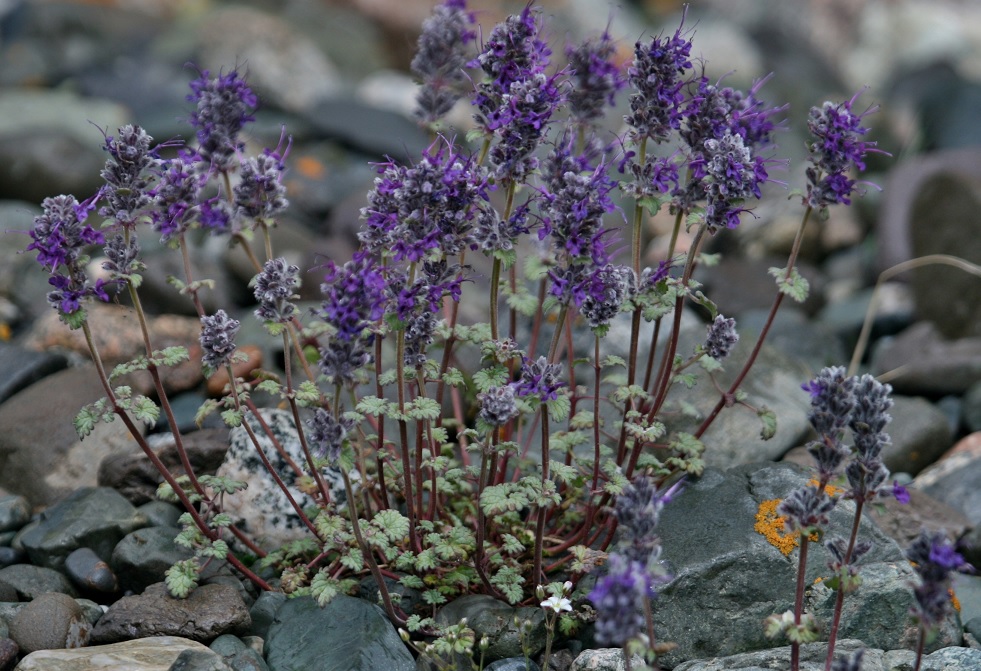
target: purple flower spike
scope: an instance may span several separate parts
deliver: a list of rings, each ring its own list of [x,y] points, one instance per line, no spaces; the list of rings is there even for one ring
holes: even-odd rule
[[[566,384],[560,380],[562,368],[561,364],[548,364],[546,357],[542,356],[532,362],[526,359],[523,363],[520,376],[515,392],[516,396],[533,396],[539,398],[542,402],[557,399],[557,390]]]
[[[941,624],[950,612],[951,606],[950,586],[953,572],[973,573],[973,567],[966,562],[942,530],[933,532],[923,530],[906,551],[906,555],[921,580],[914,588],[915,604],[911,610],[924,629],[929,630]]]
[[[186,99],[197,106],[190,118],[190,123],[196,128],[199,145],[198,152],[202,161],[209,164],[218,172],[227,172],[236,165],[235,155],[243,145],[238,136],[245,124],[254,120],[254,114],[259,100],[236,70],[210,80],[208,69],[200,72],[200,77],[189,84],[192,92]]]
[[[721,362],[728,356],[739,339],[735,326],[735,320],[719,314],[708,328],[708,333],[704,348],[707,355]]]
[[[875,144],[861,139],[870,129],[863,125],[864,117],[878,110],[878,106],[870,107],[860,114],[853,111],[853,106],[864,89],[845,102],[838,104],[827,102],[820,108],[811,108],[808,126],[814,141],[809,144],[811,166],[806,171],[808,183],[805,205],[818,209],[840,203],[851,204],[850,196],[855,192],[856,182],[846,175],[852,168],[865,171],[865,154],[876,151]]]
[[[905,505],[909,504],[910,500],[910,495],[908,489],[898,483],[898,481],[894,481],[892,487],[891,492],[893,496],[900,504]]]
[[[422,84],[416,99],[417,105],[414,115],[424,123],[431,124],[443,117],[462,96],[464,88],[469,81],[464,69],[467,64],[467,48],[476,36],[473,27],[475,19],[472,13],[467,12],[465,0],[448,0],[434,9],[432,16],[424,21],[415,56],[411,63],[411,70],[418,77]]]
[[[230,362],[231,357],[235,350],[234,339],[240,327],[240,321],[231,318],[222,310],[218,310],[214,315],[201,317],[202,329],[199,340],[203,351],[202,363],[215,371]]]
[[[285,148],[281,154],[278,147],[274,150],[266,150],[258,156],[249,158],[241,163],[240,182],[233,188],[234,202],[239,213],[250,220],[269,219],[287,208],[289,203],[286,197],[286,188],[282,181],[285,168],[285,161],[293,142],[290,137]]]
[[[105,205],[98,211],[101,216],[115,219],[119,224],[132,227],[139,216],[139,211],[151,202],[152,196],[149,191],[150,173],[157,165],[159,161],[150,149],[151,137],[140,126],[126,125],[118,129],[118,137],[106,136],[104,148],[110,156],[100,174],[106,183],[101,193]]]
[[[515,389],[511,384],[497,387],[492,387],[478,397],[481,403],[479,418],[496,427],[502,426],[519,414],[515,398]]]
[[[585,125],[595,121],[601,117],[604,105],[614,106],[616,93],[626,85],[626,80],[619,66],[612,61],[615,51],[615,46],[609,34],[605,31],[598,39],[588,40],[577,47],[567,49],[567,56],[572,74],[572,90],[568,96],[570,113],[577,122]]]
[[[641,632],[645,622],[643,610],[644,600],[653,596],[652,579],[645,566],[638,562],[629,560],[616,553],[611,553],[606,565],[608,570],[607,574],[597,580],[596,585],[588,597],[597,610],[596,629],[596,641],[604,645],[620,646]]]

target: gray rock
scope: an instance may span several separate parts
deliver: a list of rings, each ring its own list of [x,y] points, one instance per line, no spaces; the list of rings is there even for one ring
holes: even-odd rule
[[[0,671],[8,671],[14,668],[20,651],[15,641],[6,637],[0,637]]]
[[[181,652],[167,671],[231,671],[230,667],[226,665],[221,656],[211,650],[189,649]]]
[[[320,608],[311,597],[301,597],[289,600],[280,608],[268,634],[266,660],[271,671],[288,671],[292,669],[319,669],[323,671],[374,671],[379,668],[394,671],[414,671],[416,663],[381,609],[362,600],[338,595],[325,608]]]
[[[489,644],[484,657],[486,661],[529,655],[535,656],[545,647],[546,635],[543,610],[539,608],[513,606],[487,595],[469,595],[454,600],[442,608],[437,615],[437,623],[453,626],[466,617],[468,627],[474,631],[477,641],[487,636]],[[529,624],[520,626],[515,624],[515,620]]]
[[[981,618],[981,576],[956,573],[952,577],[952,589],[960,605],[959,616],[962,623],[968,623],[973,620]],[[969,628],[965,624],[965,629]]]
[[[98,556],[107,560],[118,542],[127,534],[138,528],[145,526],[146,521],[125,498],[113,489],[98,487],[88,487],[77,490],[63,501],[48,509],[42,514],[40,524],[22,536],[22,543],[33,564],[58,569],[63,567],[67,556],[78,547],[89,547]]]
[[[146,518],[150,527],[177,527],[182,510],[173,504],[158,500],[150,501],[137,507],[138,512]]]
[[[981,382],[977,382],[971,387],[963,397],[962,414],[962,421],[968,431],[974,432],[981,431]]]
[[[762,621],[769,615],[786,611],[793,606],[798,553],[781,541],[782,525],[761,519],[764,534],[754,528],[764,502],[782,499],[809,479],[795,467],[780,465],[749,465],[722,472],[709,470],[664,510],[659,526],[667,566],[674,579],[662,587],[654,606],[655,628],[661,640],[678,643],[678,648],[664,656],[668,666],[686,660],[731,654],[738,651],[769,648],[776,643],[763,637]],[[875,542],[873,550],[863,558],[860,571],[866,585],[847,597],[840,636],[860,639],[871,646],[884,647],[912,643],[916,633],[908,619],[913,575],[899,547],[867,519],[863,519],[859,537]],[[820,544],[811,544],[805,584],[813,585],[818,578],[829,578],[827,550]],[[812,588],[804,607],[823,622],[830,622],[833,599],[829,589]],[[853,520],[854,505],[844,501],[831,514],[830,536],[848,537]],[[937,644],[959,643],[959,628],[948,622]],[[777,545],[790,553],[785,556]]]
[[[72,596],[77,596],[77,592],[66,576],[52,569],[28,564],[17,564],[0,569],[0,580],[13,587],[22,601],[29,601],[47,592],[60,592]]]
[[[22,550],[6,546],[0,547],[0,568],[20,563],[26,560],[26,555]]]
[[[953,255],[975,264],[981,263],[981,241],[975,233],[981,224],[981,180],[953,172],[936,174],[922,184],[913,202],[910,221],[910,232],[913,256],[918,257],[935,254]],[[918,268],[911,272],[911,284],[919,316],[934,323],[944,336],[951,339],[981,336],[981,288],[976,277],[950,266],[937,264]]]
[[[237,637],[229,635],[223,635],[214,640],[209,647],[214,652],[220,655],[226,665],[234,671],[268,671],[268,666],[261,654]]]
[[[873,374],[879,375],[890,372],[890,383],[900,394],[937,396],[951,394],[963,394],[981,378],[981,337],[968,337],[946,341],[932,323],[924,321],[915,324],[895,337],[874,348],[871,366]]]
[[[105,455],[116,452],[127,452],[133,450],[133,439],[122,422],[100,423],[84,441],[79,440],[73,426],[73,419],[81,407],[104,396],[93,366],[78,366],[52,374],[15,395],[0,406],[0,485],[10,493],[23,495],[33,507],[49,505],[67,496],[80,487],[96,485],[98,464]]]
[[[688,661],[674,667],[674,671],[728,671],[732,670],[759,671],[770,669],[789,668],[790,656],[790,646],[733,655],[723,657]],[[827,646],[824,642],[801,645],[801,671],[817,671],[824,668],[827,651]],[[866,650],[863,662],[863,671],[885,671],[882,661],[883,650]],[[836,647],[836,658],[848,654],[863,646],[859,640],[838,640]]]
[[[569,671],[625,671],[626,667],[623,648],[600,648],[585,650],[573,661]],[[635,655],[630,660],[632,669],[642,668],[644,663],[641,657]]]
[[[30,519],[31,515],[31,510],[26,498],[16,495],[8,495],[0,497],[0,531],[4,532],[12,530],[17,530],[24,526]]]
[[[893,418],[886,428],[892,442],[884,448],[882,454],[884,463],[891,472],[902,472],[914,475],[935,461],[952,446],[953,437],[945,414],[924,398],[893,395],[894,404],[889,413]]]
[[[977,486],[981,478],[981,432],[976,432],[964,438],[932,466],[919,474],[913,481],[913,486],[924,491],[932,497],[949,505],[964,514],[973,526],[981,526],[981,489]]]
[[[804,363],[812,373],[816,373],[826,366],[839,365],[849,357],[839,336],[830,326],[819,320],[810,321],[802,311],[793,307],[782,306],[777,315],[766,339],[766,344],[775,348],[787,356]],[[737,316],[737,327],[741,339],[754,340],[762,329],[769,310],[766,310],[751,310]]]
[[[119,583],[116,576],[107,563],[87,547],[82,547],[71,552],[65,560],[64,568],[68,575],[81,590],[88,592],[96,592],[110,595],[119,589]]]
[[[65,368],[67,364],[66,358],[61,354],[34,351],[6,343],[0,343],[0,370],[4,370],[4,376],[0,383],[0,404],[18,392],[46,376]]]
[[[250,609],[251,625],[250,634],[267,640],[270,626],[275,622],[277,611],[288,599],[287,595],[281,592],[266,591],[260,594]]]
[[[35,652],[24,658],[18,667],[18,671],[77,671],[81,669],[91,669],[155,671],[169,671],[171,665],[186,649],[209,651],[200,643],[183,638],[171,636],[160,636],[151,638],[141,638],[108,645],[95,645],[76,650],[47,650]]]
[[[512,657],[498,660],[484,667],[486,671],[541,671],[541,667],[533,661],[531,661],[523,657]]]
[[[236,427],[229,432],[229,449],[217,475],[248,483],[247,488],[225,496],[223,509],[233,520],[236,526],[256,540],[261,546],[275,548],[293,540],[309,537],[310,533],[258,456],[254,445],[243,427]],[[297,488],[298,474],[279,453],[254,416],[247,413],[247,420],[267,457],[291,492],[296,502],[304,509],[315,505],[315,501]],[[260,409],[260,414],[293,462],[303,468],[306,462],[290,412],[276,409]],[[337,470],[329,468],[322,471],[333,502],[342,502],[346,499],[342,478]]]
[[[112,605],[98,623],[92,633],[91,639],[95,644],[110,643],[136,638],[159,636],[178,636],[198,641],[207,642],[225,633],[243,633],[248,630],[250,622],[248,611],[237,591],[224,585],[200,585],[185,599],[171,598],[164,583],[158,583],[147,588],[141,595],[124,597]]]
[[[14,587],[4,580],[0,579],[0,602],[19,602],[19,595]]]
[[[65,594],[52,592],[40,595],[24,607],[10,622],[10,636],[18,645],[21,650],[27,653],[45,649],[74,648],[84,647],[88,643],[91,627],[82,609],[73,598]]]
[[[105,163],[100,128],[115,129],[128,122],[127,113],[122,107],[110,102],[82,98],[68,91],[9,89],[0,102],[0,185],[0,197],[21,199],[36,202],[54,194],[65,193],[90,194],[100,187],[101,181],[99,173]]]
[[[429,140],[416,123],[404,116],[343,97],[333,97],[319,104],[312,110],[304,115],[304,119],[325,136],[373,156],[390,156],[398,161],[409,161],[421,154],[429,144]]]

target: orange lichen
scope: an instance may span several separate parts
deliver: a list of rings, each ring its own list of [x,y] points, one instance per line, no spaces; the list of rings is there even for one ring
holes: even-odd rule
[[[826,484],[824,491],[830,496],[835,496],[845,491],[844,488],[838,487],[830,484]],[[820,482],[815,478],[811,478],[807,484],[812,487],[817,488],[820,486]]]
[[[786,518],[777,514],[777,509],[782,499],[771,499],[760,503],[755,519],[754,530],[764,536],[768,542],[779,550],[783,555],[788,556],[799,543],[797,532],[787,532],[785,524]]]
[[[958,599],[955,594],[953,589],[948,589],[948,593],[951,599],[951,605],[957,612],[961,612],[961,605]]]

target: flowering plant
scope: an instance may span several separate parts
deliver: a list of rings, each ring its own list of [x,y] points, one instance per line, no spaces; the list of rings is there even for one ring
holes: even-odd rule
[[[772,139],[785,108],[767,106],[759,96],[763,80],[745,92],[711,82],[698,68],[684,21],[673,33],[638,42],[626,70],[615,61],[615,43],[607,33],[567,49],[567,66],[555,65],[534,4],[494,28],[474,54],[474,20],[461,0],[446,0],[426,23],[412,70],[421,81],[416,117],[434,131],[432,145],[413,163],[383,160],[361,216],[360,248],[350,260],[327,263],[317,309],[304,311],[296,303],[300,269],[274,254],[270,230],[288,204],[282,178],[291,144],[287,138],[256,156],[246,156],[242,135],[259,101],[236,70],[213,77],[205,70],[190,86],[195,143],[157,145],[136,125],[106,136],[105,186],[81,204],[69,195],[48,199],[31,235],[40,264],[51,273],[50,303],[68,325],[85,332],[106,396],[77,415],[79,435],[119,416],[166,481],[160,491],[184,505],[182,543],[197,550],[198,558],[179,563],[167,575],[172,593],[185,596],[195,585],[201,557],[225,559],[260,588],[312,595],[322,603],[352,587],[352,575],[372,574],[388,617],[411,632],[434,633],[434,609],[458,595],[480,591],[514,603],[538,601],[565,635],[584,617],[571,599],[576,584],[613,544],[618,523],[624,538],[589,597],[596,607],[598,637],[621,645],[646,634],[646,651],[654,651],[649,599],[663,576],[655,527],[661,507],[679,495],[678,479],[702,473],[703,436],[721,412],[738,405],[758,413],[764,438],[776,431],[772,410],[752,407],[741,388],[784,298],[803,301],[809,288],[794,266],[810,215],[851,199],[860,186],[848,175],[873,150],[854,99],[813,109],[809,124],[813,138],[800,227],[786,267],[770,269],[777,282],[772,309],[755,346],[735,379],[692,433],[670,432],[663,421],[679,390],[692,383],[691,366],[718,371],[739,339],[735,321],[722,315],[695,278],[707,238],[740,225],[778,164]],[[188,358],[184,349],[154,350],[142,309],[140,233],[157,235],[182,255],[186,276],[175,283],[200,315],[203,369],[229,372],[226,394],[203,405],[198,420],[213,412],[246,432],[310,537],[285,549],[260,547],[222,509],[222,497],[242,483],[193,473],[158,370]],[[194,228],[230,238],[254,265],[255,315],[285,351],[282,373],[239,379],[232,371],[240,322],[223,309],[207,315],[200,297],[214,282],[194,277],[187,255]],[[92,341],[84,301],[109,298],[111,288],[127,294],[144,328],[146,356],[107,372]],[[304,457],[291,465],[315,499],[314,509],[303,508],[266,458],[255,431],[277,442],[251,399],[256,390],[272,394],[289,407]],[[155,422],[162,410],[173,430],[186,475],[177,477],[154,455],[135,422]],[[654,268],[642,264],[646,217],[663,210],[675,216],[667,253]],[[445,131],[444,116],[466,92],[472,68],[475,152]],[[679,350],[683,311],[693,302],[711,314],[704,341],[688,353]],[[623,136],[607,143],[598,124],[624,88],[630,92]],[[119,374],[146,369],[154,381],[155,401],[112,385]],[[386,576],[422,593],[423,611],[406,613],[390,592]],[[103,243],[108,282],[87,277],[85,251]],[[486,292],[486,321],[462,323],[460,303]],[[606,339],[615,320],[629,322],[629,341],[621,357]],[[857,496],[871,496],[882,480],[858,475]],[[473,637],[458,632],[448,651],[472,651]],[[328,471],[343,480],[344,497],[325,482]],[[640,343],[643,323],[652,323],[650,343]],[[629,241],[629,258],[620,259],[621,234]],[[687,249],[678,242],[683,229],[693,233]],[[102,226],[85,223],[97,207]],[[587,348],[572,333],[591,332]]]

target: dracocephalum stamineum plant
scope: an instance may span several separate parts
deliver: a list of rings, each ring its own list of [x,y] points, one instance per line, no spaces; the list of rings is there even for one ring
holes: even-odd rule
[[[283,178],[292,142],[284,133],[274,148],[246,156],[244,136],[260,102],[239,72],[199,73],[188,98],[194,141],[159,145],[133,126],[107,138],[106,187],[82,204],[68,196],[47,200],[29,246],[52,277],[51,303],[68,325],[89,332],[83,303],[115,287],[130,295],[146,340],[147,355],[112,374],[97,366],[108,398],[79,414],[80,433],[116,415],[137,433],[134,422],[155,420],[162,408],[187,460],[157,369],[187,357],[180,349],[155,352],[138,297],[142,259],[137,234],[158,235],[181,256],[184,277],[172,283],[191,300],[201,320],[205,370],[227,369],[234,360],[237,316],[229,310],[206,313],[200,296],[213,282],[195,276],[189,248],[200,235],[223,236],[254,265],[254,315],[285,351],[283,371],[230,381],[225,395],[204,404],[198,419],[217,411],[229,426],[243,426],[261,455],[259,432],[273,438],[252,398],[257,390],[281,400],[293,418],[304,458],[290,462],[315,504],[305,508],[279,477],[276,485],[310,534],[282,549],[259,547],[222,510],[224,495],[241,484],[193,473],[177,479],[159,463],[167,494],[180,500],[187,512],[180,542],[197,548],[199,557],[174,568],[168,583],[180,595],[193,588],[200,559],[225,558],[263,589],[273,587],[245,564],[246,553],[279,575],[278,588],[325,602],[370,572],[389,617],[411,633],[436,633],[435,609],[456,596],[481,591],[514,603],[539,603],[538,586],[573,583],[552,597],[574,601],[575,586],[591,567],[591,553],[607,551],[639,490],[664,504],[678,476],[701,474],[704,433],[723,409],[750,403],[740,389],[784,296],[802,300],[808,288],[794,268],[804,226],[812,213],[849,200],[856,187],[847,170],[864,168],[865,129],[849,103],[819,107],[811,118],[813,156],[800,231],[786,269],[778,269],[774,306],[748,361],[694,434],[669,433],[661,418],[699,366],[713,374],[728,358],[739,336],[735,325],[702,292],[696,277],[705,241],[720,230],[736,228],[761,196],[776,160],[772,136],[785,109],[763,103],[760,81],[745,93],[699,75],[688,28],[637,42],[632,63],[620,67],[608,32],[566,49],[567,63],[554,63],[541,15],[531,2],[476,43],[472,17],[461,0],[447,0],[426,25],[412,69],[422,83],[416,116],[434,133],[431,145],[412,161],[381,160],[363,211],[360,247],[350,260],[332,260],[322,269],[321,300],[312,312],[295,306],[302,270],[275,254],[271,230],[288,204]],[[675,216],[668,256],[652,267],[642,265],[646,218],[663,208]],[[453,134],[443,116],[471,81],[477,151]],[[693,301],[711,313],[704,341],[690,352],[678,351],[682,312]],[[611,560],[611,589],[634,585],[646,601],[652,581],[630,561]],[[111,387],[118,374],[143,369],[153,375],[157,402]],[[623,137],[605,137],[600,122],[621,94],[630,99]],[[84,254],[102,240],[111,287],[85,276]],[[424,610],[406,614],[386,586],[386,577],[421,592]],[[625,358],[612,354],[605,336],[616,319],[630,319],[631,335]],[[568,635],[579,618],[554,601],[555,628]],[[463,322],[460,303],[485,304],[487,321]],[[323,477],[329,467],[340,473],[346,496],[336,501]],[[573,333],[589,328],[592,351],[580,352]],[[760,407],[764,436],[775,431],[772,413]],[[651,343],[639,342],[642,322],[654,323]],[[642,612],[647,645],[655,646],[648,611]],[[686,251],[677,246],[685,228],[694,240]],[[96,207],[104,226],[85,223]],[[627,198],[624,210],[616,207],[615,188]]]

